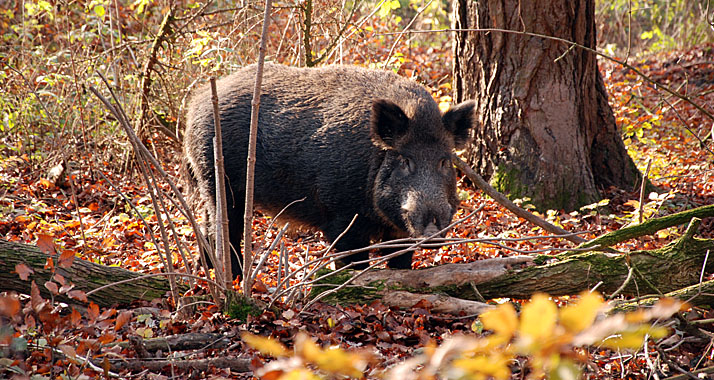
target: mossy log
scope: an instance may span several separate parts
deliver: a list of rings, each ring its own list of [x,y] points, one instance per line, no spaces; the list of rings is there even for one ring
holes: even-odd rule
[[[313,291],[313,297],[327,290],[334,289],[323,298],[329,302],[343,302],[362,303],[383,297],[391,292],[401,291],[423,294],[442,294],[463,299],[476,301],[500,297],[527,298],[538,292],[544,292],[555,296],[576,294],[597,286],[600,292],[611,294],[617,291],[622,295],[639,296],[650,294],[662,295],[698,283],[705,257],[708,251],[714,252],[714,240],[694,238],[694,234],[701,220],[695,217],[681,238],[659,249],[630,252],[629,254],[614,254],[606,252],[581,252],[559,257],[540,256],[534,260],[522,257],[485,260],[466,264],[451,264],[419,270],[379,270],[364,274],[350,281],[350,285],[334,291],[337,286],[349,280],[354,273],[349,271],[323,279]],[[708,260],[705,270],[710,271],[714,268],[714,260]],[[534,263],[545,262],[539,266]]]
[[[714,205],[708,205],[661,217],[649,219],[640,224],[626,227],[620,229],[606,234],[582,244],[579,248],[584,248],[598,246],[601,248],[609,247],[618,243],[642,236],[653,234],[658,231],[667,228],[687,223],[694,218],[714,217]],[[572,252],[563,255],[572,255]]]
[[[102,307],[108,307],[114,305],[127,305],[136,300],[149,300],[165,297],[169,289],[168,279],[161,277],[155,277],[141,278],[142,274],[115,267],[105,266],[76,258],[68,269],[55,266],[55,272],[61,275],[69,282],[74,283],[74,290],[90,291],[106,285],[126,280],[132,280],[127,282],[105,288],[88,296],[88,300]],[[20,293],[29,294],[32,280],[36,283],[43,297],[48,299],[53,296],[44,285],[54,273],[45,267],[48,255],[40,251],[36,246],[0,240],[0,291],[15,291]],[[15,271],[16,265],[24,263],[34,271],[27,280],[22,280]],[[62,294],[54,295],[54,300],[71,304],[81,304],[77,301]],[[58,256],[54,255],[54,260],[57,264]]]
[[[714,280],[709,280],[667,293],[666,292],[665,297],[674,298],[693,305],[714,305]],[[649,306],[654,304],[658,301],[660,297],[650,297],[643,299],[639,299],[632,301],[621,302],[614,305],[612,311],[616,312],[625,311],[631,311],[642,306]]]

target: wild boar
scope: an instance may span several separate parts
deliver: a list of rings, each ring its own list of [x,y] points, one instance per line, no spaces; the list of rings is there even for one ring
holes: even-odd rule
[[[353,66],[331,66],[319,68],[298,68],[266,63],[264,68],[255,169],[255,206],[273,216],[293,200],[304,199],[286,209],[283,218],[291,223],[319,229],[331,243],[344,231],[357,213],[356,222],[334,246],[339,252],[368,246],[372,241],[429,235],[447,227],[457,208],[456,175],[450,159],[451,152],[467,143],[474,120],[474,101],[465,101],[443,113],[425,88],[390,71],[369,69]],[[246,164],[252,97],[256,66],[252,64],[217,82],[225,164],[230,242],[239,253],[243,224]],[[213,231],[215,212],[215,191],[213,146],[214,126],[210,87],[206,86],[193,97],[189,107],[183,147],[187,168],[206,217],[208,230]],[[412,255],[408,253],[389,260],[388,266],[394,268],[410,268]],[[346,257],[341,264],[367,260],[367,252]],[[232,260],[233,273],[238,273],[239,260]]]

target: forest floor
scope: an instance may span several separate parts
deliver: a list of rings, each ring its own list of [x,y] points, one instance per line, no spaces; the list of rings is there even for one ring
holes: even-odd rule
[[[277,309],[241,321],[229,319],[214,306],[201,307],[187,319],[176,319],[166,299],[119,308],[88,311],[89,315],[76,316],[67,306],[55,305],[60,315],[73,323],[55,324],[34,320],[28,299],[22,299],[23,307],[4,317],[34,346],[41,339],[61,339],[65,356],[73,349],[76,355],[94,357],[99,364],[104,356],[135,357],[131,348],[105,348],[134,334],[146,338],[193,332],[219,332],[233,340],[229,350],[205,349],[193,354],[194,359],[231,356],[251,358],[256,366],[269,361],[241,342],[238,334],[242,331],[273,337],[291,347],[297,332],[304,331],[321,346],[339,346],[347,349],[368,347],[376,358],[366,375],[370,377],[455,333],[476,334],[472,329],[477,316],[455,316],[432,314],[428,304],[419,304],[409,310],[391,309],[377,301],[367,305],[332,305],[317,303],[302,311],[302,303],[278,304]],[[36,244],[51,243],[60,251],[70,250],[83,259],[145,273],[161,272],[157,249],[147,238],[148,232],[114,187],[120,189],[154,228],[157,224],[146,189],[136,172],[118,170],[117,161],[106,160],[103,167],[83,166],[83,157],[70,157],[72,182],[47,180],[50,165],[39,164],[26,155],[3,157],[0,165],[0,236],[10,241]],[[634,71],[603,60],[600,65],[614,113],[631,157],[643,173],[651,160],[648,176],[657,189],[646,197],[643,216],[649,218],[714,203],[714,154],[711,141],[714,122],[686,101],[674,98],[643,80]],[[714,45],[705,45],[688,50],[653,55],[645,59],[630,58],[629,62],[660,85],[668,86],[711,111],[714,103]],[[584,237],[590,239],[637,221],[639,210],[639,188],[605,190],[606,202],[569,213],[553,210],[541,216],[569,231],[585,231]],[[483,205],[483,209],[449,233],[454,237],[515,237],[547,235],[542,230],[518,218],[476,190],[462,185],[462,208],[457,218]],[[585,364],[584,375],[590,378],[645,378],[678,374],[671,365],[663,362],[657,351],[617,353],[599,347],[578,353]],[[418,268],[514,255],[513,249],[522,251],[553,250],[572,246],[568,242],[535,238],[503,245],[471,244],[416,252],[413,267]],[[41,349],[1,364],[0,377],[15,374],[62,374],[68,363],[50,350]],[[714,365],[714,350],[710,342],[694,339],[684,339],[667,351],[668,360],[687,372]],[[283,238],[293,268],[315,257],[327,247],[319,233],[297,231]],[[682,225],[618,245],[620,251],[658,248],[682,235]],[[276,287],[279,254],[271,254],[255,288],[257,297],[267,300]],[[148,378],[167,378],[172,376],[224,378],[248,376],[213,367],[202,373],[167,368],[160,372],[143,373]],[[686,319],[704,321],[696,326],[711,336],[714,332],[714,310],[694,308],[685,314]],[[157,144],[155,149],[169,173],[178,178],[178,162],[171,162],[176,146]],[[254,221],[254,241],[276,237],[278,227],[267,228],[271,219],[261,216]],[[192,230],[177,212],[171,216],[178,224],[177,235],[195,251]],[[714,219],[704,219],[697,235],[714,239]],[[79,366],[86,376],[99,375],[100,370]],[[127,314],[141,306],[157,312]],[[517,377],[523,376],[523,363],[513,365]],[[190,294],[205,294],[204,288],[194,288]],[[449,74],[436,72],[428,75],[439,78]],[[104,349],[93,350],[97,342],[104,344]],[[0,305],[0,312],[9,313],[6,305]]]

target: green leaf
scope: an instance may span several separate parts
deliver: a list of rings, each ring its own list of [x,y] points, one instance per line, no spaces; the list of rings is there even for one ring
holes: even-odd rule
[[[135,12],[137,15],[141,15],[144,11],[146,7],[146,6],[150,4],[151,0],[135,0],[133,4],[132,3],[132,7],[135,7]]]
[[[392,10],[397,9],[401,7],[399,0],[386,0],[382,5],[378,13],[379,17],[384,18],[388,16],[391,12]]]
[[[105,16],[106,12],[106,10],[104,6],[102,5],[96,5],[93,10],[96,15],[101,19],[103,20]]]

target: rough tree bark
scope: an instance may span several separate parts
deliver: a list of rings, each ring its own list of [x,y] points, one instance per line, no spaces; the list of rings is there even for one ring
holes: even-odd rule
[[[618,132],[602,79],[597,68],[596,56],[591,52],[548,39],[513,33],[462,31],[466,29],[495,28],[527,32],[562,38],[592,48],[596,47],[594,0],[537,0],[526,2],[515,0],[454,0],[454,27],[457,31],[455,37],[454,91],[457,102],[471,98],[477,101],[479,126],[474,130],[474,138],[466,152],[467,161],[490,181],[495,188],[513,198],[529,197],[538,209],[571,209],[600,200],[600,191],[610,186],[632,189],[641,176],[627,152]]]

